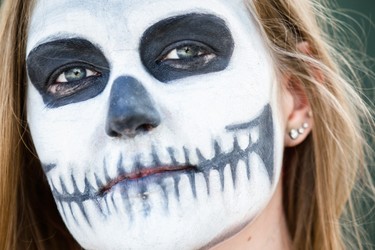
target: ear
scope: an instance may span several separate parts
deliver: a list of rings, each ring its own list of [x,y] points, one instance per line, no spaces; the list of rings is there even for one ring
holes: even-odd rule
[[[284,91],[288,97],[283,100],[290,103],[284,104],[286,108],[286,129],[284,138],[284,145],[287,147],[293,147],[299,144],[304,141],[311,131],[313,126],[313,119],[311,109],[308,98],[306,94],[305,90],[299,80],[298,80],[293,76],[287,76],[285,80],[287,87]]]
[[[286,120],[286,129],[284,137],[284,143],[285,147],[293,147],[303,142],[306,138],[311,132],[314,124],[313,117],[309,100],[307,96],[306,90],[300,80],[296,77],[291,74],[286,74],[288,75],[284,75],[283,83],[284,87],[284,93],[283,94],[285,98],[283,98],[284,104],[284,109]],[[297,49],[301,52],[307,55],[311,55],[311,53],[308,42],[302,42],[298,44]],[[323,77],[320,71],[312,68],[310,72],[312,72],[314,78],[321,82]]]

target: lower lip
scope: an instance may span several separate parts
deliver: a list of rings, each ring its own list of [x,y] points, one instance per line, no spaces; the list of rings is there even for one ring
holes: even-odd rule
[[[127,189],[131,186],[145,186],[151,183],[160,183],[164,179],[170,177],[175,178],[183,174],[190,174],[197,171],[194,167],[185,167],[187,168],[176,169],[170,168],[159,171],[142,171],[141,173],[125,176],[120,176],[116,179],[112,181],[115,184],[110,184],[100,189],[99,194],[100,196],[104,196],[111,192],[114,188],[120,186]]]

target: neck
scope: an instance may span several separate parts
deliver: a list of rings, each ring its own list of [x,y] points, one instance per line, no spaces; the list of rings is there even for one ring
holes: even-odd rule
[[[263,249],[286,250],[291,249],[291,241],[287,226],[282,204],[282,183],[280,181],[274,194],[266,208],[261,213],[258,217],[238,233],[211,249],[212,250],[225,250],[230,249],[234,250],[251,249]]]

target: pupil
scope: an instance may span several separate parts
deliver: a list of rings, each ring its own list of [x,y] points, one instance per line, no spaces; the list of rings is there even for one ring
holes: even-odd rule
[[[177,54],[179,57],[180,58],[190,58],[197,57],[199,54],[199,48],[196,46],[184,46],[182,47],[177,49]]]
[[[67,81],[75,81],[80,80],[86,77],[86,71],[85,69],[80,67],[75,67],[77,68],[73,68],[64,72],[65,77]]]

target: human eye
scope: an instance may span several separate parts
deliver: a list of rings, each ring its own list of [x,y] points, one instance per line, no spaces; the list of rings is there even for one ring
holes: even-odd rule
[[[162,54],[161,58],[158,61],[158,63],[164,63],[173,68],[180,69],[186,69],[184,70],[192,69],[196,69],[200,67],[203,67],[213,60],[216,56],[212,48],[202,43],[193,41],[187,41],[189,42],[178,43],[167,47]]]
[[[199,43],[192,43],[191,41],[191,43],[180,45],[173,49],[170,49],[167,53],[162,59],[162,61],[169,60],[182,60],[191,59],[209,56],[214,57],[215,55],[209,47],[203,44]]]
[[[102,51],[88,40],[77,38],[71,38],[67,39],[60,39],[44,43],[31,50],[27,58],[27,72],[31,82],[41,95],[46,106],[50,108],[55,108],[70,104],[84,101],[95,97],[103,91],[108,81],[110,73],[110,66],[108,61]]]
[[[230,62],[234,47],[234,42],[229,29],[223,20],[213,15],[198,13],[189,13],[189,14],[171,17],[159,21],[148,28],[144,33],[140,42],[140,55],[143,64],[150,74],[158,80],[165,83],[184,78],[204,74],[218,72],[224,70]]]
[[[82,67],[74,67],[67,70],[60,74],[57,78],[56,83],[67,83],[82,80],[88,77],[93,76],[98,76],[101,74],[95,71]]]
[[[49,81],[49,85],[47,88],[47,92],[55,96],[60,98],[69,96],[87,88],[96,83],[96,79],[101,77],[101,73],[99,71],[95,70],[90,66],[78,65],[72,65],[70,66],[66,66],[61,69],[59,69],[54,73],[52,75]]]

